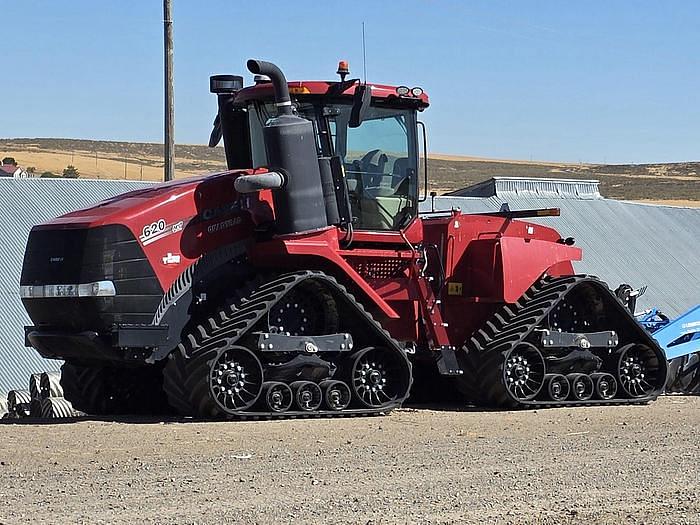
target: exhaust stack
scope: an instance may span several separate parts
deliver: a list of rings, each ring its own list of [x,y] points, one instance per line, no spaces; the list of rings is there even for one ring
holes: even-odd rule
[[[248,60],[247,66],[251,73],[267,75],[273,84],[277,116],[269,120],[263,131],[265,146],[270,170],[280,173],[284,178],[284,184],[278,189],[273,190],[277,232],[283,234],[310,231],[326,227],[328,222],[319,166],[315,134],[312,123],[293,114],[292,105],[286,78],[280,69],[272,63],[256,60]]]
[[[278,66],[269,62],[251,59],[247,61],[247,66],[250,72],[257,75],[264,75],[270,78],[274,90],[278,115],[292,115],[291,100],[286,78]]]

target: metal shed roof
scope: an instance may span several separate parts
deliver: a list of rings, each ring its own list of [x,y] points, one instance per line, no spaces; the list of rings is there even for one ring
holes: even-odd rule
[[[435,210],[460,208],[465,214],[499,210],[506,201],[512,210],[557,207],[561,209],[561,216],[527,219],[556,228],[563,237],[575,237],[577,245],[583,249],[583,260],[574,265],[577,272],[596,275],[607,282],[613,289],[625,281],[635,287],[647,285],[648,289],[638,302],[638,310],[658,305],[668,316],[675,317],[700,302],[700,273],[698,269],[700,261],[700,208],[689,208],[655,205],[605,199],[599,194],[597,181],[546,179],[495,178],[435,199]],[[423,211],[431,210],[430,200],[420,205]]]
[[[28,389],[28,378],[31,373],[59,369],[60,362],[42,359],[35,350],[23,347],[24,336],[23,327],[31,323],[19,298],[19,283],[24,252],[29,232],[34,225],[78,208],[84,207],[121,193],[145,187],[152,183],[113,180],[33,179],[0,178],[0,230],[2,234],[0,270],[0,395],[4,396],[9,389]]]
[[[598,180],[539,178],[495,177],[479,183],[447,194],[453,196],[488,197],[504,194],[514,194],[519,196],[536,198],[541,197],[587,199],[601,199]]]

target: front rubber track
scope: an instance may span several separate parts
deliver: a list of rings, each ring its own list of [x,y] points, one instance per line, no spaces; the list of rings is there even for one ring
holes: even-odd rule
[[[205,419],[224,418],[234,419],[247,418],[271,418],[384,414],[401,405],[408,395],[412,381],[410,365],[403,349],[344,287],[322,272],[304,271],[280,276],[262,284],[255,282],[242,285],[236,299],[191,327],[178,346],[169,356],[163,371],[164,378],[163,387],[172,407],[181,414]],[[351,333],[357,349],[378,343],[394,352],[399,352],[407,362],[408,378],[406,392],[389,405],[375,408],[352,407],[341,411],[320,410],[312,412],[301,411],[273,412],[264,410],[260,403],[247,410],[236,411],[224,410],[213,397],[210,387],[210,372],[212,365],[222,351],[237,345],[259,353],[247,336],[261,330],[267,330],[267,314],[291,289],[303,282],[317,282],[330,292],[336,301],[344,307],[342,318],[345,325],[342,331]],[[264,355],[259,355],[260,360],[264,363]],[[342,363],[337,363],[340,370]]]

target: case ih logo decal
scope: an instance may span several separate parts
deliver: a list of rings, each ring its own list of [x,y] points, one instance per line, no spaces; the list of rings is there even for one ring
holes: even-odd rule
[[[184,221],[179,221],[169,226],[164,219],[160,219],[152,223],[148,224],[143,227],[141,236],[139,238],[142,244],[146,246],[179,231],[183,229],[184,225]]]
[[[181,256],[178,254],[173,254],[169,251],[166,256],[162,257],[162,261],[164,265],[175,265],[180,263],[181,261]]]

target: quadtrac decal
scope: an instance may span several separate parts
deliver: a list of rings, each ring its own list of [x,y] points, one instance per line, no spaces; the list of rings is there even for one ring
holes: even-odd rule
[[[184,221],[181,220],[168,225],[165,219],[159,219],[142,227],[142,233],[139,238],[142,244],[145,246],[164,238],[174,233],[180,232],[184,226]]]
[[[210,224],[207,228],[207,233],[211,234],[231,228],[238,225],[242,223],[242,216],[235,216],[227,219],[216,223]]]

